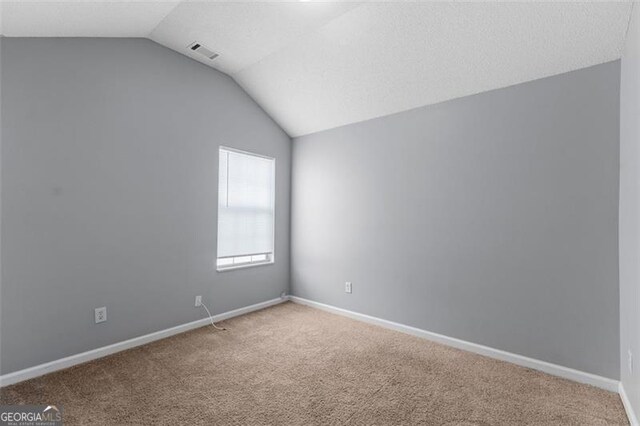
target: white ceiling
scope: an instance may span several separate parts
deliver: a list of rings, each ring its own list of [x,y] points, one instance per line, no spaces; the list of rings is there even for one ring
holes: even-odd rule
[[[231,75],[291,136],[298,136],[446,100],[507,86],[618,59],[623,45],[631,6],[630,2],[559,2],[471,3],[449,2],[277,2],[113,0],[107,1],[24,1],[2,3],[0,31],[6,36],[146,37]],[[220,54],[213,62],[198,56],[186,47],[196,40]]]
[[[2,32],[5,36],[28,37],[147,37],[162,20],[178,5],[178,1],[171,2],[167,1],[156,2],[152,1],[84,1],[80,0],[59,2],[55,1],[36,1],[25,0],[17,2],[2,2]]]
[[[204,2],[187,0],[175,8],[151,34],[151,39],[175,50],[184,52],[186,46],[195,41],[201,42],[221,55],[212,63],[205,58],[203,62],[207,63],[224,72],[232,75],[296,41],[302,37],[317,30],[339,16],[356,7],[356,3],[289,2],[253,3]],[[201,56],[193,53],[189,55],[200,61]]]

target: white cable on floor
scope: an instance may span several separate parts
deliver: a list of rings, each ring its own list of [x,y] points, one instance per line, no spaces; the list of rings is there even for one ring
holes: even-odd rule
[[[200,306],[204,307],[204,308],[209,316],[209,318],[211,322],[211,324],[215,329],[223,331],[227,329],[223,327],[222,328],[215,325],[211,314],[209,310],[205,304],[201,302],[201,304]]]

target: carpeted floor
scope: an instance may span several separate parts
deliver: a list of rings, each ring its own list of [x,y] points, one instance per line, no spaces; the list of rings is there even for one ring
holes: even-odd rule
[[[226,321],[227,331],[216,331],[209,326],[0,390],[0,402],[4,404],[29,403],[63,405],[66,424],[116,425],[133,424],[218,424],[245,425],[282,424],[344,424],[367,425],[403,424],[450,425],[628,425],[621,402],[617,394],[445,346],[292,303],[287,303]]]

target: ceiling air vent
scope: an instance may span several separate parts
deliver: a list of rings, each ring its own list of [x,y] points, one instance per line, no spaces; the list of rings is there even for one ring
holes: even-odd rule
[[[189,49],[202,55],[207,57],[208,59],[212,60],[218,57],[219,55],[201,44],[202,43],[194,42],[188,46]]]

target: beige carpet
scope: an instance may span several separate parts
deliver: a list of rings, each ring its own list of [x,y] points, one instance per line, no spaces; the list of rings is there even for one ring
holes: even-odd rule
[[[628,424],[619,395],[548,375],[292,303],[287,303],[226,321],[229,332],[206,327],[3,389],[0,393],[1,403],[30,403],[63,405],[66,424],[116,425],[133,424],[221,424],[244,425],[281,424],[335,424],[376,425],[395,424],[457,425],[603,425]]]

